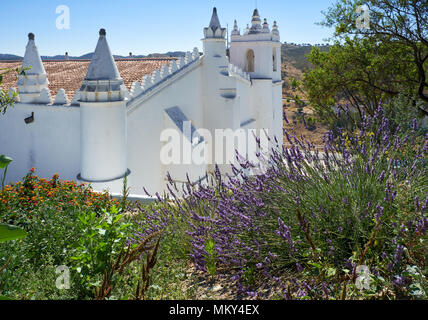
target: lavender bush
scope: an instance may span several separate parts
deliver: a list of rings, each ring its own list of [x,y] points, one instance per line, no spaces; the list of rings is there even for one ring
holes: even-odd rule
[[[426,298],[428,293],[426,277],[428,250],[427,234],[428,220],[426,209],[428,202],[426,168],[427,136],[418,135],[417,121],[413,122],[412,130],[408,131],[391,124],[380,106],[372,118],[363,114],[360,130],[353,134],[339,128],[337,136],[330,132],[324,136],[324,147],[321,151],[303,138],[284,132],[290,147],[282,147],[277,141],[277,147],[268,160],[270,169],[263,175],[250,177],[245,174],[247,168],[253,164],[247,162],[232,170],[234,175],[221,176],[218,168],[207,185],[189,183],[180,191],[170,178],[170,200],[163,200],[159,211],[146,212],[147,217],[141,225],[139,236],[167,227],[171,230],[181,230],[182,245],[190,244],[190,255],[198,269],[207,271],[208,257],[216,257],[216,271],[227,273],[235,269],[234,277],[240,290],[256,297],[258,284],[268,281],[282,289],[281,296],[287,299],[375,298]],[[366,266],[370,272],[368,286],[362,286],[358,266]],[[183,199],[176,197],[179,192],[185,193]],[[206,247],[211,247],[211,252],[207,253]]]

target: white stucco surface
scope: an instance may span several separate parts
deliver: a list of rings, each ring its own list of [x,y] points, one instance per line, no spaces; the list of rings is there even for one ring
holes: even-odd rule
[[[8,110],[5,115],[0,115],[0,154],[6,154],[15,160],[8,167],[7,182],[20,181],[32,167],[36,168],[39,176],[48,178],[52,177],[55,173],[59,173],[64,180],[76,180],[76,176],[80,171],[80,108],[67,106],[67,107],[21,104],[17,104]],[[24,119],[31,116],[34,111],[34,122],[29,124],[25,123]]]

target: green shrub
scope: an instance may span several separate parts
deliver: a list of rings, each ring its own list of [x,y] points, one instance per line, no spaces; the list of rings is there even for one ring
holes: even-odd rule
[[[68,248],[72,253],[71,262],[72,266],[72,270],[78,273],[80,279],[79,284],[89,297],[94,292],[94,288],[100,286],[103,277],[105,273],[109,273],[114,261],[125,246],[125,241],[129,238],[131,224],[124,222],[124,215],[114,206],[108,211],[104,210],[102,215],[98,216],[95,212],[89,213],[79,213],[77,217],[78,218],[77,229],[80,236],[76,243],[71,244]]]
[[[0,265],[8,264],[1,276],[0,292],[6,296],[18,299],[36,298],[45,299],[56,298],[60,299],[73,297],[90,298],[89,295],[82,295],[79,287],[73,285],[71,290],[58,291],[55,285],[55,268],[60,265],[71,266],[71,259],[73,252],[70,248],[71,244],[78,243],[84,234],[83,230],[79,228],[79,217],[90,215],[93,209],[96,215],[101,215],[104,209],[109,209],[117,204],[108,194],[96,194],[87,186],[79,186],[73,182],[59,180],[57,174],[50,180],[41,179],[35,176],[33,170],[22,181],[10,186],[6,186],[0,193],[0,223],[12,223],[25,229],[28,235],[25,239],[0,244]],[[80,280],[76,278],[76,274],[72,274],[71,281],[78,284]]]

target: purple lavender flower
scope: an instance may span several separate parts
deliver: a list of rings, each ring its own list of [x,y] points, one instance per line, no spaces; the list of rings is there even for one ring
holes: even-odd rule
[[[283,220],[279,217],[278,219],[279,229],[277,232],[278,236],[279,235],[288,242],[291,251],[295,252],[297,251],[295,247],[294,246],[293,241],[291,237],[291,232],[290,228],[286,225],[285,224]]]
[[[376,221],[379,222],[382,218],[384,214],[384,207],[380,206],[378,206],[377,209],[378,209],[376,215]]]
[[[414,118],[412,122],[412,127],[413,131],[417,131],[418,129],[418,122],[416,118]]]
[[[286,111],[284,111],[283,114],[283,118],[288,125],[289,123],[289,121],[286,114]]]
[[[416,195],[415,197],[414,199],[414,203],[416,210],[419,210],[420,208],[419,199]]]
[[[396,276],[394,280],[392,282],[394,286],[398,288],[402,288],[406,286],[407,282],[407,281],[406,277],[399,275],[401,276]]]
[[[385,176],[385,171],[383,170],[378,179],[378,180],[381,184],[384,180]]]
[[[397,245],[396,251],[393,258],[395,263],[395,264],[399,264],[401,262],[403,250],[404,250],[404,246],[402,245]]]

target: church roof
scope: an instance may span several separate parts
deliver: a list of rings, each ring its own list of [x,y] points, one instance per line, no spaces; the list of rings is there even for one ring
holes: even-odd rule
[[[54,98],[60,89],[65,89],[67,95],[70,101],[73,97],[76,90],[80,88],[90,65],[91,60],[48,60],[42,62],[47,74],[49,82],[49,88]],[[145,75],[151,75],[154,70],[161,68],[163,64],[168,64],[176,58],[152,58],[130,59],[117,59],[115,60],[120,76],[129,90],[134,81],[141,81]],[[3,89],[8,90],[12,87],[16,87],[17,80],[15,75],[11,73],[4,76],[2,85]],[[0,61],[0,69],[7,68],[13,70],[22,66],[22,61]]]

